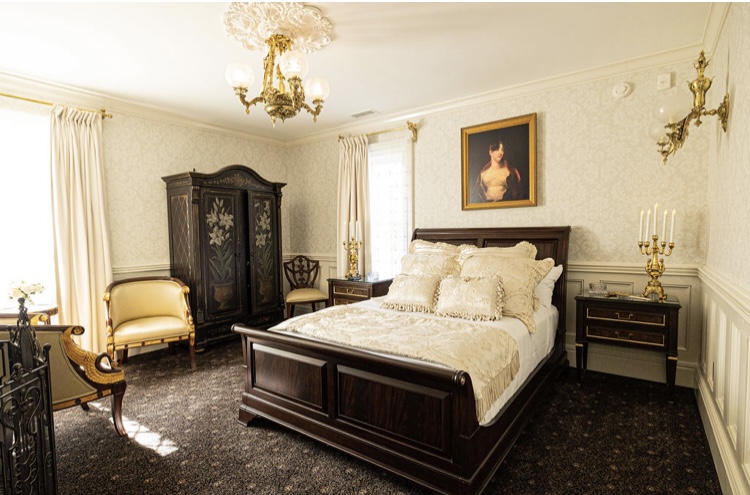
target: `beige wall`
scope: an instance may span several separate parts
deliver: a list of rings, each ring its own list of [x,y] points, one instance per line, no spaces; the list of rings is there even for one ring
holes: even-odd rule
[[[118,113],[114,118],[105,122],[103,132],[104,148],[105,186],[107,191],[112,262],[115,272],[131,276],[136,273],[169,269],[169,259],[166,190],[161,177],[194,170],[205,173],[214,172],[225,166],[236,164],[247,165],[269,181],[288,182],[287,167],[280,146],[246,140],[188,126]],[[288,245],[288,205],[284,205],[285,197],[282,201],[282,220],[285,249]]]
[[[721,132],[712,127],[709,133],[711,140],[708,156],[708,173],[707,190],[709,209],[706,237],[710,239],[705,262],[707,267],[733,283],[746,289],[750,287],[750,259],[741,248],[750,244],[750,202],[747,197],[750,184],[750,100],[750,37],[747,33],[747,28],[750,24],[750,6],[745,3],[732,3],[724,29],[709,69],[715,76],[712,87],[712,109],[717,106],[721,97],[728,91],[730,95],[730,113],[728,133]]]
[[[701,264],[705,258],[706,200],[706,157],[710,126],[692,133],[686,146],[664,166],[647,133],[657,99],[656,78],[661,72],[673,71],[675,81],[685,81],[695,75],[690,60],[679,64],[476,106],[423,117],[419,121],[419,137],[415,147],[415,223],[416,227],[465,226],[571,225],[573,229],[570,261],[604,261],[642,264],[646,259],[638,253],[636,244],[640,210],[657,202],[678,210],[675,252],[667,262],[668,266]],[[461,211],[461,128],[534,112],[538,118],[538,207]],[[290,217],[292,231],[291,250],[335,254],[335,202],[338,156],[338,145],[333,138],[287,150],[290,182],[304,184],[293,196]],[[635,87],[632,95],[619,100],[612,97],[612,87],[619,81],[628,81]],[[311,223],[321,230],[308,235],[296,235],[301,230],[308,234]],[[297,202],[310,203],[315,198],[314,206],[297,208]]]

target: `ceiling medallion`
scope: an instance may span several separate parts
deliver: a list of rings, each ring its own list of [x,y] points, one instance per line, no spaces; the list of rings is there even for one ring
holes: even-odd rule
[[[315,123],[329,92],[328,82],[316,76],[302,82],[307,73],[308,65],[302,53],[315,53],[331,41],[332,24],[317,8],[296,3],[260,2],[248,3],[232,2],[225,14],[224,23],[228,34],[250,50],[265,51],[263,85],[259,96],[247,101],[247,91],[254,79],[252,69],[245,63],[233,63],[228,65],[225,74],[227,81],[233,88],[248,114],[251,106],[261,103],[275,126],[277,117],[283,120],[294,116],[303,108],[311,114]],[[312,100],[313,108],[305,102],[305,91]]]

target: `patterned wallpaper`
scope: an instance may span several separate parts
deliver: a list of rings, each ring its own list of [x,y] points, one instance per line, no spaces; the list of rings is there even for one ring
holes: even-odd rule
[[[415,146],[415,225],[422,228],[447,226],[464,227],[536,225],[569,225],[573,227],[570,261],[593,261],[645,263],[645,257],[639,254],[636,244],[640,210],[657,204],[677,209],[676,247],[670,263],[695,265],[703,263],[706,248],[705,233],[707,214],[706,191],[707,172],[706,161],[709,131],[693,132],[684,148],[664,166],[648,133],[658,97],[682,90],[689,103],[691,97],[682,84],[667,92],[656,92],[657,74],[673,71],[673,81],[689,81],[695,72],[690,61],[678,64],[530,95],[428,116],[419,120],[419,138]],[[461,211],[461,128],[537,112],[538,124],[537,190],[538,207]],[[295,148],[289,161],[289,184],[298,183],[291,201],[292,251],[335,254],[335,205],[338,153],[335,137]],[[622,99],[612,97],[612,87],[621,80],[633,84],[633,93]]]
[[[319,141],[308,145],[291,147],[285,151],[285,162],[288,168],[289,179],[288,192],[289,200],[286,204],[286,212],[290,218],[291,234],[290,244],[292,253],[303,253],[335,256],[337,248],[336,243],[336,229],[339,145],[335,138]]]
[[[706,74],[714,77],[707,104],[711,108],[716,108],[724,94],[728,91],[730,98],[728,130],[725,134],[712,120],[710,127],[701,131],[710,135],[711,141],[708,156],[708,201],[709,205],[708,232],[709,243],[706,261],[707,267],[716,271],[739,287],[750,288],[750,256],[739,254],[737,247],[750,245],[750,203],[747,190],[750,183],[750,167],[747,162],[750,155],[750,75],[750,37],[746,28],[750,23],[750,3],[731,3],[727,18],[718,46]]]
[[[722,214],[728,211],[748,213],[739,188],[748,183],[748,169],[739,166],[741,156],[747,156],[747,112],[738,111],[748,94],[738,82],[747,79],[747,41],[740,28],[749,16],[747,6],[733,3],[725,32],[708,75],[716,75],[715,88],[723,85],[728,48],[731,44],[733,111],[728,135],[718,135],[713,121],[692,131],[686,145],[664,166],[648,133],[658,99],[678,90],[690,98],[684,83],[695,76],[691,60],[662,67],[424,116],[419,121],[419,139],[415,146],[415,225],[419,227],[460,226],[572,225],[570,261],[645,263],[636,246],[639,212],[655,203],[678,210],[675,251],[668,263],[701,266],[706,258],[709,215],[711,236],[731,239],[736,217]],[[251,141],[189,126],[122,114],[104,124],[105,160],[113,264],[116,268],[168,264],[167,220],[163,176],[194,169],[208,173],[230,164],[247,164],[269,180],[286,182],[282,207],[284,252],[335,256],[337,249],[335,237],[338,142],[332,135],[315,142],[288,147]],[[537,185],[538,207],[461,211],[461,128],[537,112]],[[748,264],[725,254],[718,244],[709,254],[710,264],[739,282],[750,280]],[[633,85],[633,93],[622,99],[612,97],[612,87],[623,80]],[[656,90],[657,75],[671,71],[674,88],[666,92]],[[741,227],[745,240],[749,237],[747,226]]]
[[[228,165],[240,164],[249,166],[269,181],[287,182],[286,168],[282,147],[245,140],[189,126],[182,126],[118,113],[104,124],[104,144],[105,184],[108,202],[110,237],[112,249],[112,262],[115,269],[126,267],[169,264],[168,226],[165,184],[160,177],[194,170],[205,173],[214,172]],[[284,249],[288,250],[289,226],[285,197],[282,201],[282,218]],[[286,195],[286,188],[281,191]]]

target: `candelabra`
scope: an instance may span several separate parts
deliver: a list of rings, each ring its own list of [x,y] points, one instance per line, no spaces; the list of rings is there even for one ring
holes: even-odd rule
[[[344,241],[343,244],[344,249],[348,252],[349,266],[349,270],[346,275],[347,280],[361,280],[361,276],[358,270],[358,253],[362,245],[362,241],[356,241],[353,236],[349,241]]]
[[[658,279],[665,272],[665,264],[663,258],[659,259],[660,255],[667,256],[671,256],[674,246],[674,242],[659,241],[659,236],[653,233],[652,237],[653,245],[648,241],[639,241],[638,244],[641,254],[652,257],[647,262],[645,268],[646,272],[651,278],[642,294],[643,297],[649,297],[650,294],[657,294],[660,302],[666,300],[667,296],[664,292],[662,285]]]

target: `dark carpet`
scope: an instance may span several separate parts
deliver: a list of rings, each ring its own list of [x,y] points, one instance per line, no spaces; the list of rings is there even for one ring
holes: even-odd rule
[[[260,418],[247,428],[237,421],[242,385],[240,340],[214,345],[197,355],[198,369],[191,373],[186,351],[172,354],[165,350],[132,357],[124,366],[128,385],[123,410],[129,437],[118,437],[111,423],[108,398],[94,403],[89,413],[75,407],[54,414],[60,494],[186,494],[195,495],[234,494],[327,494],[342,495],[393,494],[412,495],[429,493],[412,483]],[[702,494],[721,494],[719,484],[699,414],[693,390],[677,387],[673,403],[666,400],[666,385],[589,372],[579,386],[574,370],[563,374],[552,392],[547,396],[484,493],[490,495]]]

